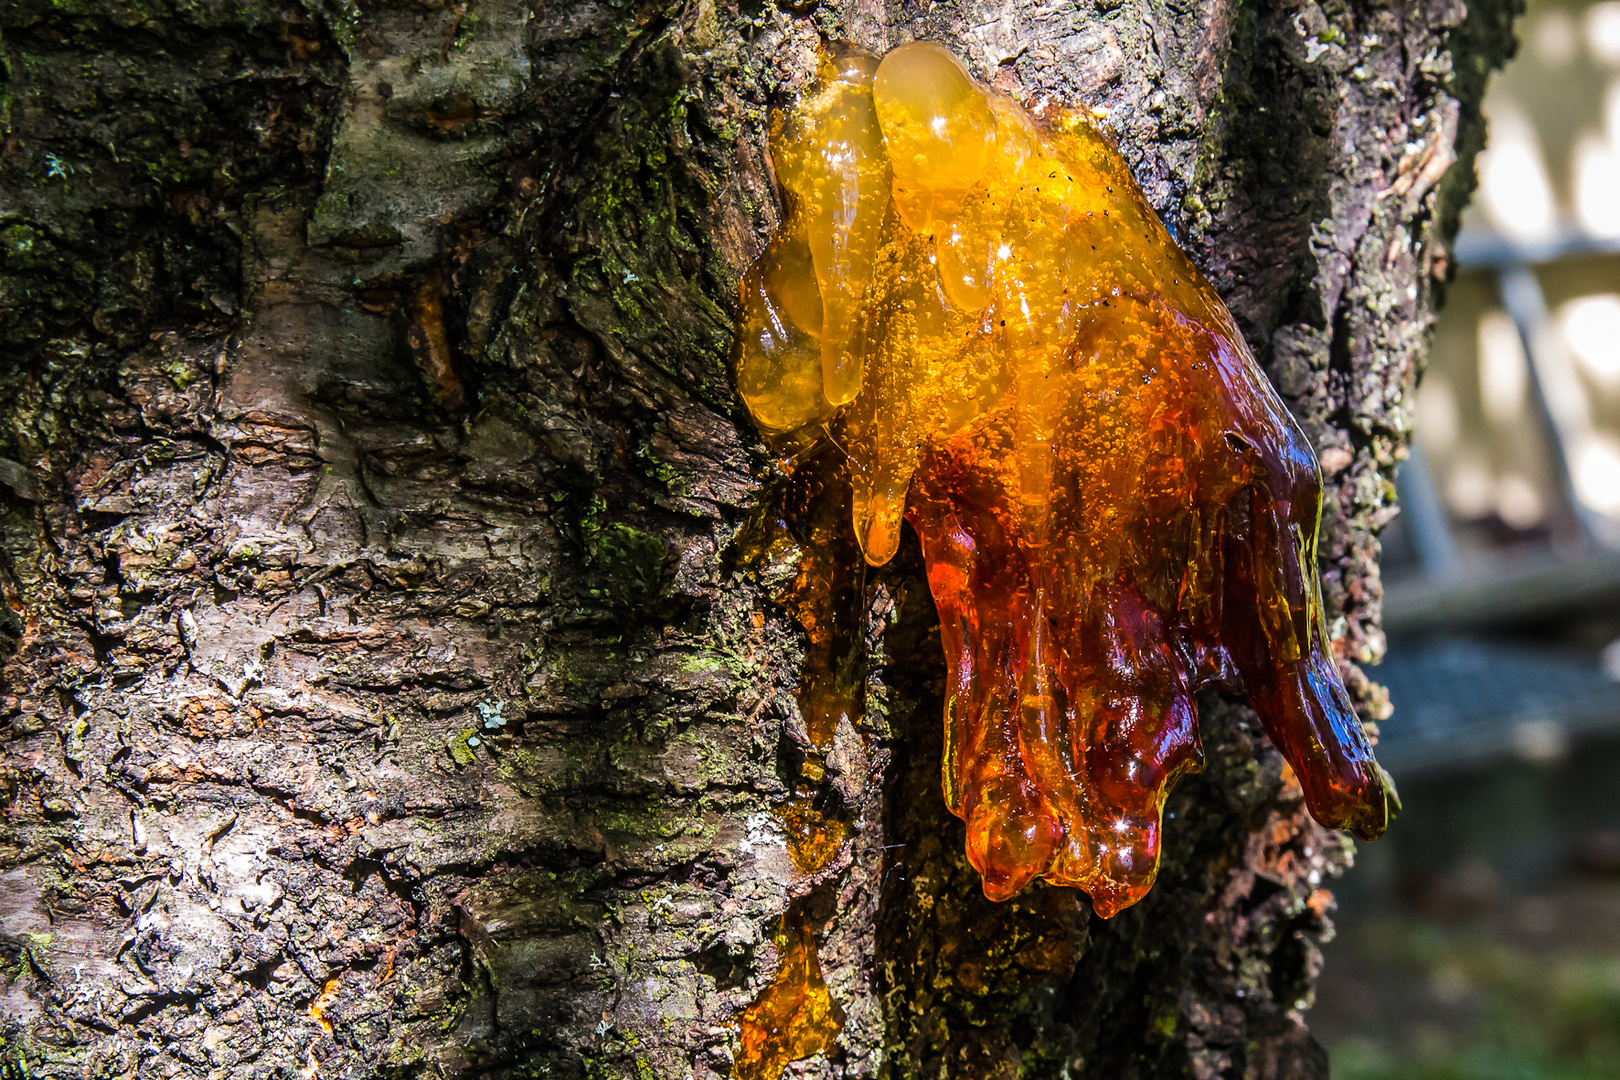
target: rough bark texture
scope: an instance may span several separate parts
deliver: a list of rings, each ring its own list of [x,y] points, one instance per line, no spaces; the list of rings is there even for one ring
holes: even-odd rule
[[[1103,108],[1146,192],[1218,287],[1321,452],[1330,491],[1323,549],[1330,620],[1369,722],[1388,710],[1354,666],[1379,657],[1377,550],[1450,224],[1470,185],[1484,75],[1510,49],[1511,0],[1346,0],[1258,5],[1219,0],[783,4],[599,0],[422,2],[20,0],[0,10],[0,319],[0,582],[7,600],[0,770],[0,1076],[707,1077],[730,1073],[737,1013],[771,980],[783,910],[806,913],[845,1025],[834,1049],[792,1068],[810,1076],[1326,1077],[1326,1062],[1303,1025],[1345,842],[1318,829],[1247,711],[1211,697],[1202,708],[1209,768],[1175,792],[1161,880],[1145,903],[1104,924],[1077,893],[1038,886],[1004,906],[983,901],[938,792],[941,661],[914,545],[866,586],[870,670],[865,718],[835,736],[820,802],[851,834],[824,870],[797,873],[777,814],[806,742],[794,694],[805,637],[781,600],[795,552],[738,541],[773,491],[766,457],[730,392],[727,363],[735,284],[777,212],[761,144],[767,112],[807,80],[818,35],[880,47],[917,36],[948,42],[1004,90]]]

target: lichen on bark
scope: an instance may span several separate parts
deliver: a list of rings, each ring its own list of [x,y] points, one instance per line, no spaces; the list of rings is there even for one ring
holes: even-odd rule
[[[1327,602],[1367,721],[1384,708],[1354,664],[1378,655],[1376,541],[1450,221],[1468,186],[1484,74],[1509,48],[1510,3],[1091,4],[1070,9],[982,5],[349,4],[28,2],[0,12],[0,299],[6,334],[0,368],[0,588],[5,594],[0,923],[5,1068],[35,1076],[721,1076],[731,1068],[737,1016],[777,974],[776,928],[791,906],[816,922],[820,970],[845,1020],[834,1051],[794,1067],[809,1075],[1312,1076],[1322,1067],[1302,1023],[1342,845],[1308,825],[1290,783],[1242,710],[1214,699],[1201,703],[1210,769],[1173,796],[1163,872],[1148,901],[1103,927],[1072,892],[1043,888],[998,909],[976,900],[937,791],[938,645],[912,547],[866,585],[866,708],[834,732],[821,768],[850,836],[819,870],[801,872],[777,816],[810,745],[796,699],[805,638],[782,597],[799,564],[791,541],[752,563],[738,549],[773,497],[768,459],[732,396],[726,362],[737,281],[777,215],[763,152],[765,113],[806,83],[820,39],[946,41],[1004,91],[1100,107],[1150,200],[1221,292],[1328,467]]]

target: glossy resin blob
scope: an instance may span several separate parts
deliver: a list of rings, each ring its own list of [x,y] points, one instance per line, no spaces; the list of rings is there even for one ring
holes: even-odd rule
[[[823,979],[811,926],[795,919],[797,913],[788,913],[777,936],[780,959],[776,976],[737,1018],[738,1044],[733,1065],[738,1080],[779,1080],[787,1063],[830,1051],[842,1029],[845,1017]]]
[[[943,788],[950,810],[967,822],[967,853],[991,898],[1008,898],[1035,877],[1085,889],[1104,918],[1141,899],[1157,872],[1162,808],[1172,782],[1201,763],[1194,693],[1215,685],[1245,696],[1300,779],[1310,811],[1321,822],[1372,839],[1383,832],[1397,805],[1353,711],[1326,638],[1315,562],[1321,483],[1313,452],[1261,371],[1223,304],[1146,205],[1122,159],[1084,115],[1029,116],[1018,104],[977,84],[948,50],[914,42],[877,59],[847,52],[826,59],[818,86],[772,125],[771,153],[786,208],[785,222],[744,280],[736,371],[739,391],[760,429],[792,460],[827,444],[842,458],[850,526],[868,562],[880,566],[897,552],[903,516],[920,536],[948,665]]]

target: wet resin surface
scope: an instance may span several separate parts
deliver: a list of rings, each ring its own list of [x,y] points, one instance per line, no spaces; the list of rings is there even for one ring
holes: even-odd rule
[[[877,58],[846,50],[826,57],[818,84],[773,123],[770,148],[785,220],[743,282],[736,370],[738,390],[756,424],[787,461],[836,459],[839,518],[822,529],[848,530],[872,566],[893,558],[908,520],[920,538],[947,662],[943,796],[967,827],[967,853],[991,898],[1008,898],[1036,877],[1086,890],[1104,918],[1139,900],[1152,885],[1159,857],[1162,806],[1173,782],[1201,764],[1194,693],[1216,685],[1248,699],[1299,778],[1317,820],[1371,839],[1384,831],[1396,804],[1349,701],[1326,636],[1315,560],[1322,485],[1312,450],[1259,368],[1225,307],[1143,200],[1119,154],[1086,115],[1053,111],[1038,117],[975,82],[951,52],[916,42]],[[844,657],[830,614],[811,630],[812,654]],[[836,694],[812,704],[811,727],[825,728],[845,706]]]

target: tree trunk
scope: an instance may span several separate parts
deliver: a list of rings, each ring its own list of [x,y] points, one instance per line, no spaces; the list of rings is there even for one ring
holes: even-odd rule
[[[817,40],[941,40],[1004,91],[1100,108],[1149,198],[1218,288],[1321,455],[1328,489],[1322,558],[1331,631],[1368,723],[1389,707],[1355,665],[1380,657],[1377,529],[1393,514],[1391,474],[1411,427],[1408,400],[1482,129],[1477,108],[1487,71],[1511,49],[1511,0],[1338,0],[1287,5],[1111,0],[1071,7],[985,0],[657,5],[643,0],[436,3],[19,0],[1,11],[0,495],[5,648],[0,846],[0,1077],[747,1077],[771,1070],[736,1064],[751,1003],[770,1002],[796,962],[824,976],[835,1034],[779,1049],[804,1076],[1325,1078],[1327,1062],[1303,1024],[1348,842],[1315,826],[1249,711],[1212,695],[1200,703],[1208,767],[1173,793],[1161,877],[1146,901],[1105,923],[1078,892],[1037,885],[1004,905],[984,900],[938,789],[943,661],[916,544],[842,600],[866,705],[816,754],[796,703],[807,640],[792,584],[802,553],[772,522],[783,488],[731,391],[727,365],[737,281],[779,212],[762,149],[768,113],[809,79]]]

